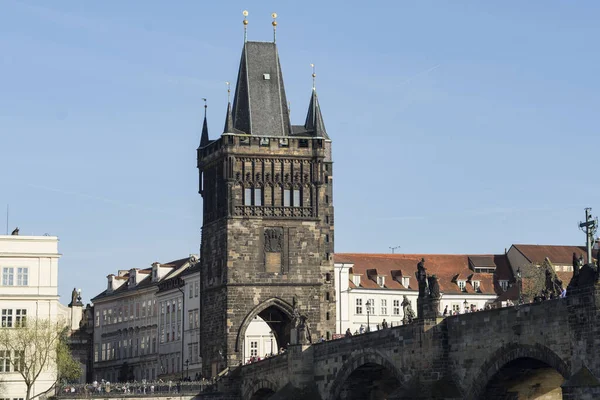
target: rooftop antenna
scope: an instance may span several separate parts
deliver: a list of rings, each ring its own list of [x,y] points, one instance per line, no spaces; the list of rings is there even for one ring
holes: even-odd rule
[[[230,104],[230,96],[231,92],[230,87],[230,83],[228,80],[226,83],[227,87],[228,104],[229,102]]]
[[[312,71],[312,89],[315,90],[316,90],[316,78],[315,65],[311,63]]]
[[[244,42],[247,42],[247,31],[248,19],[247,21],[248,11],[246,10],[244,10],[242,14],[243,14],[244,18],[243,22],[244,26]]]
[[[273,19],[272,23],[273,29],[273,41],[275,44],[276,40],[276,31],[277,23],[276,19],[277,17],[277,13],[272,13],[271,16]]]
[[[391,253],[394,254],[396,249],[398,249],[402,246],[390,246],[389,248],[391,249]]]

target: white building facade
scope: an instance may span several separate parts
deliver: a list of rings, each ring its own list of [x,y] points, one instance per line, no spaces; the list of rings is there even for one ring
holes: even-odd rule
[[[0,235],[0,303],[1,329],[11,329],[34,319],[55,321],[69,325],[78,324],[81,317],[81,307],[69,308],[59,303],[58,288],[58,263],[60,256],[58,249],[58,238],[54,236],[34,236]],[[20,399],[25,397],[26,387],[20,374],[10,362],[16,355],[0,348],[0,381],[3,381],[4,388],[2,398]],[[55,365],[50,363],[37,379],[32,389],[32,396],[47,392],[56,381],[57,374]]]
[[[190,257],[164,264],[154,263],[151,268],[141,269],[120,270],[117,275],[111,274],[107,276],[107,289],[93,299],[94,307],[93,361],[94,369],[94,380],[104,379],[110,382],[140,380],[144,379],[151,380],[157,379],[162,373],[159,354],[159,341],[163,325],[159,327],[159,305],[157,294],[160,284],[178,275],[182,271],[188,268],[195,259]],[[174,319],[177,314],[177,302],[175,302]],[[169,315],[173,306],[169,303]],[[168,331],[171,339],[172,332]],[[181,319],[181,307],[179,313]]]
[[[200,356],[200,279],[199,268],[201,265],[197,264],[184,272],[181,277],[184,283],[184,300],[183,302],[185,323],[184,321],[183,352],[182,362],[185,368],[185,376],[195,380],[201,379],[202,367],[202,360]]]

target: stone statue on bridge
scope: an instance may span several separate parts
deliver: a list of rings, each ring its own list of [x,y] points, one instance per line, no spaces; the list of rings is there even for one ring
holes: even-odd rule
[[[415,318],[415,314],[413,309],[412,308],[411,301],[406,297],[408,296],[404,295],[403,300],[401,304],[403,308],[403,312],[404,316],[403,319],[403,323],[404,325],[412,323]]]
[[[415,274],[418,282],[419,292],[419,298],[427,297],[429,294],[429,290],[426,270],[424,266],[425,260],[423,257],[417,265],[417,270]]]
[[[440,289],[438,279],[436,275],[435,274],[428,277],[429,297],[434,299],[438,299],[441,298]]]

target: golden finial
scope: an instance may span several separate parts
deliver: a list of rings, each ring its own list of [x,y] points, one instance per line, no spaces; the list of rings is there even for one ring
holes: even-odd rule
[[[277,23],[276,19],[277,17],[277,13],[272,13],[271,16],[273,19],[272,24],[273,28],[274,40],[274,44],[276,41],[276,31]]]
[[[228,99],[228,104],[230,101],[230,94],[231,92],[230,87],[230,83],[228,80],[226,83],[227,87]]]
[[[243,14],[244,18],[243,22],[244,26],[244,42],[248,41],[247,40],[247,31],[248,19],[247,21],[248,11],[246,10],[244,10],[242,14]]]
[[[312,71],[312,75],[313,85],[312,89],[315,90],[315,84],[316,78],[315,65],[311,63]]]

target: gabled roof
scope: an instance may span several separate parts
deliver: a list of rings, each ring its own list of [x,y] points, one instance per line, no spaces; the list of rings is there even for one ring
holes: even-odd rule
[[[248,134],[266,136],[288,136],[291,132],[290,119],[282,74],[276,44],[269,42],[258,42],[246,41],[244,45],[240,63],[233,106],[233,128]]]
[[[585,247],[581,246],[544,245],[513,244],[513,247],[517,250],[530,262],[536,264],[540,264],[544,261],[546,257],[549,258],[550,262],[554,264],[568,265],[572,265],[573,259],[573,253],[576,253],[577,257],[581,255],[586,259],[586,252]]]
[[[439,278],[440,289],[443,293],[454,294],[463,293],[458,286],[456,280],[457,276],[463,277],[465,281],[474,276],[480,283],[480,293],[487,294],[498,294],[502,292],[498,285],[494,281],[494,274],[488,273],[474,273],[469,267],[469,255],[409,254],[371,254],[349,253],[335,253],[334,258],[336,263],[344,263],[353,264],[350,273],[362,275],[360,287],[371,289],[405,289],[399,281],[391,278],[395,277],[406,276],[410,277],[410,290],[419,290],[415,275],[418,263],[421,258],[425,258],[425,267],[430,275],[434,274]],[[485,255],[480,257],[488,257],[493,260],[497,273],[504,275],[510,275],[509,265],[505,255]],[[373,280],[367,279],[368,272],[374,268],[379,275],[387,275],[384,288],[380,288]],[[466,287],[467,294],[476,292],[470,283]]]

